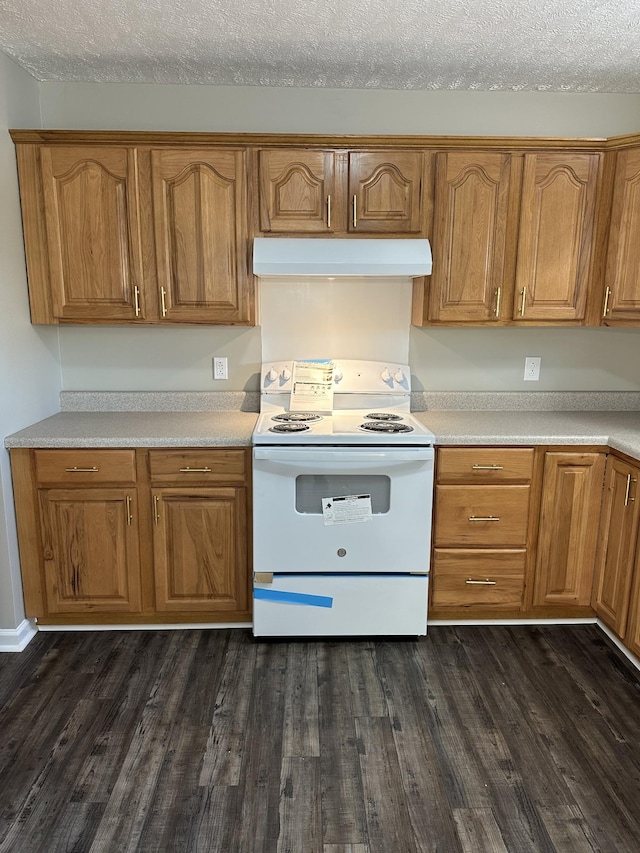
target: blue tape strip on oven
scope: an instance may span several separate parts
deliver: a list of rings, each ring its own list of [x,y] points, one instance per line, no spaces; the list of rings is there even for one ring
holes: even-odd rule
[[[258,599],[273,602],[327,608],[332,608],[333,604],[333,598],[328,596],[314,595],[294,592],[274,590],[261,588],[254,588],[254,599]]]

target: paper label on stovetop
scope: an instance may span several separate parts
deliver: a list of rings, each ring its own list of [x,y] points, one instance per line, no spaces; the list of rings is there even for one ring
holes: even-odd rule
[[[349,495],[329,498],[322,498],[322,505],[323,517],[325,526],[353,523],[360,523],[372,520],[371,495]]]
[[[292,388],[290,402],[290,411],[298,411],[331,412],[333,408],[333,387],[334,361],[330,360],[310,360],[293,362],[292,379]]]

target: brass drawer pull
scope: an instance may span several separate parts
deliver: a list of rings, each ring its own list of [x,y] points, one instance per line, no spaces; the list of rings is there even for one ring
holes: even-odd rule
[[[482,465],[474,464],[472,466],[472,470],[503,470],[505,466],[497,465]]]
[[[154,525],[158,525],[160,519],[159,510],[158,512],[159,499],[157,495],[154,495],[153,500],[153,505]]]
[[[352,218],[354,230],[357,227],[357,197],[354,193],[352,201],[353,219]]]
[[[501,308],[502,288],[499,286],[496,290],[496,300],[495,313],[495,317],[499,319],[501,312]]]
[[[468,578],[465,582],[465,584],[470,585],[495,585],[498,582],[487,579],[481,580]]]
[[[210,473],[212,469],[209,467],[196,468],[187,467],[181,468],[179,470],[180,473]]]
[[[136,284],[134,287],[134,296],[135,312],[135,316],[137,319],[140,315],[140,298],[139,300],[140,293],[139,288]]]
[[[68,473],[97,473],[99,470],[99,468],[94,466],[89,468],[80,468],[75,466],[73,467],[67,468],[64,470]]]
[[[467,519],[471,522],[499,522],[501,518],[492,516],[484,517],[480,517],[472,516]]]
[[[331,197],[330,193],[327,197],[327,228],[330,229],[331,227]]]
[[[604,303],[603,307],[602,318],[606,318],[609,308],[609,301],[611,294],[611,288],[607,286],[605,292]]]
[[[521,297],[520,314],[521,318],[525,316],[526,306],[526,293],[527,289],[525,286],[521,291]]]
[[[127,524],[130,527],[133,519],[131,511],[131,497],[127,494],[126,499]]]
[[[161,314],[163,318],[167,316],[166,299],[166,292],[163,286],[160,288],[161,300]]]
[[[628,506],[630,502],[635,502],[635,497],[630,497],[630,493],[631,483],[636,483],[637,481],[631,474],[627,474],[627,480],[626,489],[624,501],[624,507]]]

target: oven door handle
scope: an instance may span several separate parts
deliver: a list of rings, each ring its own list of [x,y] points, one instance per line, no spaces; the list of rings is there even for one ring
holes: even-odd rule
[[[382,462],[386,461],[393,462],[433,460],[434,456],[434,448],[406,448],[359,451],[335,448],[327,449],[317,449],[309,447],[302,449],[290,449],[267,447],[256,447],[253,452],[255,460],[262,460],[282,462],[302,462],[309,463],[334,462],[345,463],[375,461]]]

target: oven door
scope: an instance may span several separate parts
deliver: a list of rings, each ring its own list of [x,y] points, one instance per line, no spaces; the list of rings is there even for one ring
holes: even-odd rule
[[[253,477],[254,571],[277,573],[429,573],[434,457],[433,448],[351,447],[255,447],[254,452]],[[322,504],[335,497],[346,498],[356,511],[332,514]]]

